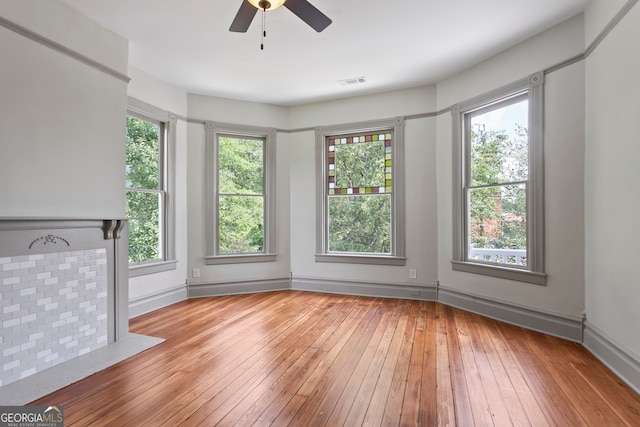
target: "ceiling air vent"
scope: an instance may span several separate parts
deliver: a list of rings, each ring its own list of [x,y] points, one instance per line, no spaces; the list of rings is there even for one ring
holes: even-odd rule
[[[362,77],[358,77],[341,80],[337,81],[338,84],[343,86],[347,86],[365,83],[366,79],[363,75]]]

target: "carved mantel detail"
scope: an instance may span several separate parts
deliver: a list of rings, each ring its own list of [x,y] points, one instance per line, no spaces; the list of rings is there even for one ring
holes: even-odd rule
[[[56,244],[60,242],[64,243],[68,248],[70,245],[69,241],[59,236],[51,234],[46,235],[38,238],[32,241],[28,247],[30,250],[35,244],[39,243],[43,245],[52,244]]]
[[[107,220],[104,220],[103,230],[104,232],[104,240],[121,239],[121,233],[124,227],[124,220],[120,219],[111,219]]]

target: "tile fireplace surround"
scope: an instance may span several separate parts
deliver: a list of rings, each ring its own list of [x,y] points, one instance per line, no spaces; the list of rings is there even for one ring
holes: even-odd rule
[[[39,376],[46,376],[57,367],[71,366],[80,371],[84,370],[77,361],[90,360],[93,354],[113,353],[108,347],[130,338],[128,332],[128,272],[126,219],[0,218],[0,322],[2,326],[0,337],[0,395],[25,383],[33,382]]]

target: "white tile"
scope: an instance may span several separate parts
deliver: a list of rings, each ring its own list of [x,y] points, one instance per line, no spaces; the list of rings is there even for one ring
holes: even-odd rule
[[[50,349],[46,349],[37,353],[37,358],[41,359],[42,358],[48,356],[52,353],[52,350]]]
[[[37,368],[35,367],[32,368],[22,372],[20,376],[21,379],[23,379],[29,376],[33,375],[37,372]]]
[[[25,316],[21,318],[20,319],[21,323],[27,323],[36,320],[37,316],[36,314],[30,314],[32,315]]]
[[[11,262],[13,263],[6,263],[2,265],[3,272],[4,271],[16,270],[20,268],[20,263],[15,263]]]
[[[57,352],[45,357],[45,362],[50,362],[59,358],[59,354]]]
[[[62,345],[72,341],[73,339],[73,337],[71,336],[65,336],[67,337],[63,337],[58,340],[58,343]]]
[[[11,319],[3,321],[3,328],[9,328],[20,324],[20,318],[15,318],[17,319]]]
[[[20,296],[25,296],[32,295],[36,293],[36,289],[34,288],[28,288],[26,289],[22,289],[20,292]]]
[[[3,314],[6,314],[18,311],[20,310],[20,304],[15,304],[9,306],[3,307]]]
[[[17,360],[10,362],[3,365],[3,371],[7,371],[17,367],[20,365],[20,360]]]
[[[36,347],[37,343],[34,341],[35,342],[30,342],[22,344],[20,347],[21,352],[23,352],[35,347]]]
[[[37,332],[39,333],[31,334],[29,337],[29,341],[36,341],[43,338],[45,336],[44,332]]]
[[[45,306],[45,310],[48,311],[56,309],[59,307],[59,303],[57,302],[53,302],[55,303],[48,304]]]
[[[3,353],[3,357],[5,357],[10,356],[19,352],[20,350],[20,346],[18,345],[4,350]]]
[[[20,277],[18,276],[14,277],[3,278],[2,283],[4,285],[9,285],[16,284],[20,283]]]

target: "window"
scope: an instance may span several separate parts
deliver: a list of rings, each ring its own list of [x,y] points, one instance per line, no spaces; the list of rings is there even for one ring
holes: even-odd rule
[[[128,219],[130,276],[134,276],[168,270],[175,268],[173,241],[173,210],[171,202],[172,186],[172,166],[169,146],[174,144],[176,118],[160,110],[136,100],[129,98],[129,108],[126,123],[127,132],[126,143],[126,215]]]
[[[399,119],[316,129],[319,186],[318,191],[317,250],[316,261],[401,265],[405,265],[404,250],[404,206],[403,193],[404,189],[403,160],[404,119]]]
[[[275,261],[276,256],[274,238],[275,226],[275,201],[274,197],[275,169],[275,130],[215,124],[211,122],[206,122],[207,169],[209,188],[208,193],[207,264]]]
[[[526,79],[453,107],[454,165],[454,244],[453,269],[545,285],[544,265],[543,154],[543,74],[539,73]]]

